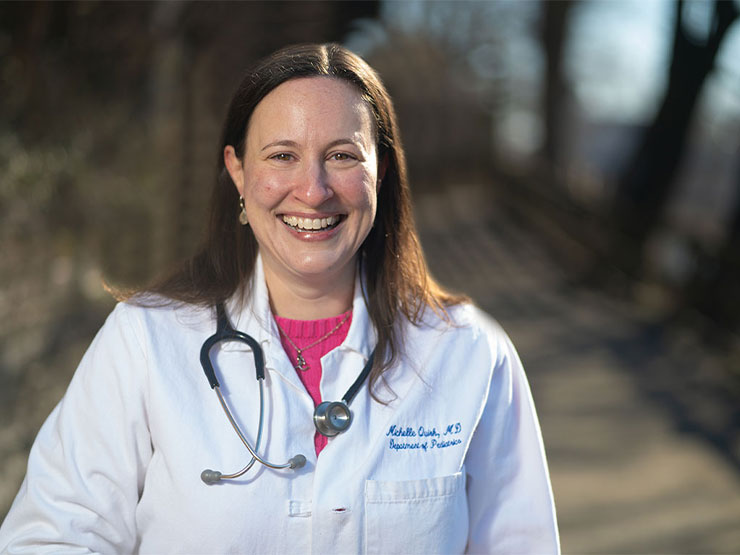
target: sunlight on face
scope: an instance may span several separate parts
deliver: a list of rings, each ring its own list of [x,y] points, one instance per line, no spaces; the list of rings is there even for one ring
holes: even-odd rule
[[[248,125],[243,163],[231,175],[245,201],[248,218],[260,248],[266,273],[285,279],[326,280],[353,278],[357,252],[372,227],[376,212],[378,164],[374,121],[371,110],[355,87],[342,80],[325,77],[291,79],[273,90],[257,106]]]

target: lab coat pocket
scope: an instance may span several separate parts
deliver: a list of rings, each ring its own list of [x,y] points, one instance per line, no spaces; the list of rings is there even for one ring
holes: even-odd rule
[[[465,470],[452,475],[419,480],[397,481],[381,481],[367,480],[365,488],[365,510],[366,518],[365,553],[463,553],[466,544],[468,528],[468,514],[465,490]]]

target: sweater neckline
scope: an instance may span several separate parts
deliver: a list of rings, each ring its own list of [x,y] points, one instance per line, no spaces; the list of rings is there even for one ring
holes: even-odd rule
[[[294,340],[299,339],[303,340],[308,339],[317,338],[327,333],[337,326],[343,319],[347,318],[347,324],[352,320],[346,317],[352,313],[352,309],[349,310],[337,316],[322,319],[308,320],[300,320],[285,318],[274,315],[275,320],[285,334]]]

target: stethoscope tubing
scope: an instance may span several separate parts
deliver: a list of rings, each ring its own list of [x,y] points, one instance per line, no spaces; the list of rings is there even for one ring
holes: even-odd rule
[[[223,479],[237,478],[246,473],[257,461],[271,469],[302,468],[307,460],[302,454],[297,454],[284,464],[278,464],[265,460],[257,454],[261,440],[264,421],[264,389],[265,369],[264,354],[260,345],[254,338],[233,328],[228,321],[224,305],[219,303],[216,308],[217,312],[217,332],[205,340],[200,353],[200,361],[210,386],[215,391],[222,409],[235,432],[252,457],[245,467],[239,471],[231,474],[225,474],[208,469],[203,471],[200,478],[207,484],[213,484]],[[210,350],[220,341],[236,341],[245,343],[250,346],[254,357],[256,378],[259,385],[259,422],[255,448],[253,448],[236,422],[220,389],[220,385],[210,358]],[[350,425],[352,417],[348,406],[355,396],[372,369],[375,351],[372,352],[360,374],[343,397],[341,402],[322,402],[314,413],[314,422],[319,432],[329,437],[345,431]],[[331,418],[328,413],[332,412],[332,407],[342,413],[339,424]],[[318,414],[322,408],[326,409],[323,414]]]
[[[253,450],[248,441],[241,431],[239,426],[236,423],[220,390],[219,385],[214,388],[223,410],[237,435],[253,457],[246,466],[238,472],[231,474],[222,474],[220,479],[230,479],[239,477],[248,471],[257,461],[271,468],[286,468],[290,466],[289,462],[283,465],[276,465],[259,457],[256,452],[259,448],[263,427],[264,408],[263,387],[263,382],[259,379],[259,407],[260,405],[259,415],[258,434],[256,440],[254,449]]]

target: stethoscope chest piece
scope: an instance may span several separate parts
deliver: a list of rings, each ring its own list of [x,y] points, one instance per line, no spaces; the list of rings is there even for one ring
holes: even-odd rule
[[[313,418],[316,429],[323,435],[328,437],[332,437],[344,432],[350,427],[352,420],[352,414],[347,404],[342,401],[336,401],[332,402],[322,402],[316,407]]]

